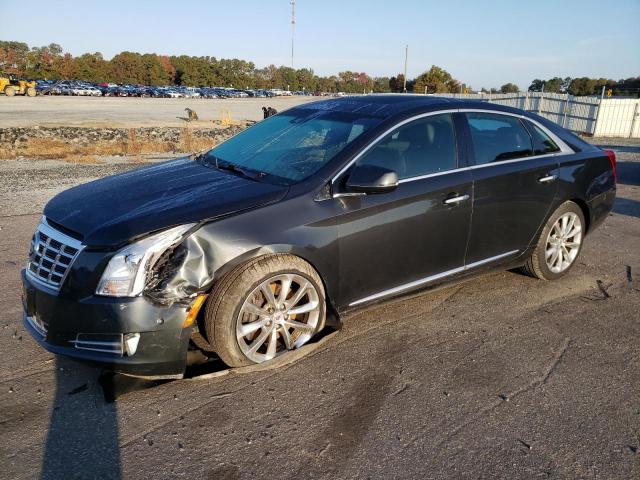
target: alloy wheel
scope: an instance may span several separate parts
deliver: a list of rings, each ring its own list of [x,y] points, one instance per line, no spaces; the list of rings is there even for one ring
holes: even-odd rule
[[[304,345],[316,331],[320,317],[320,303],[318,293],[312,282],[299,274],[281,274],[269,278],[258,285],[244,300],[236,321],[236,336],[239,347],[247,358],[256,363],[267,361],[281,354]]]
[[[558,218],[549,232],[546,243],[545,250],[545,258],[547,266],[553,273],[560,273],[569,268],[575,259],[580,249],[582,237],[582,228],[581,221],[577,214],[572,212],[568,212]]]

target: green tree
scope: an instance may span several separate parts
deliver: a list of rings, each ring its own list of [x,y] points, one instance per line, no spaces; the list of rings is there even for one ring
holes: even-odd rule
[[[143,83],[145,78],[144,69],[144,62],[141,55],[137,53],[125,51],[114,56],[110,62],[112,77],[117,83],[135,84],[139,84]]]
[[[440,67],[433,65],[430,69],[417,77],[413,86],[413,91],[417,93],[424,93],[426,86],[427,90],[427,93],[459,92],[460,88],[460,83],[456,80],[446,71]]]
[[[528,91],[533,92],[538,92],[542,91],[544,81],[543,81],[539,79],[534,79],[528,89]]]
[[[375,77],[373,80],[373,91],[376,93],[386,93],[391,92],[390,81],[390,77]]]
[[[395,93],[399,93],[403,92],[404,84],[404,76],[403,74],[399,74],[390,78],[389,83],[390,91]]]
[[[69,53],[65,53],[64,55],[57,59],[54,67],[60,79],[75,79],[79,78],[79,68],[77,60]]]
[[[518,86],[512,83],[506,83],[500,87],[500,92],[503,93],[517,93],[520,91],[519,90]]]
[[[0,69],[9,73],[15,73],[23,76],[26,73],[28,60],[27,56],[30,50],[26,43],[11,41],[0,41]]]
[[[169,84],[172,80],[160,59],[156,54],[144,54],[141,58],[144,70],[143,74],[142,83],[146,85],[152,85],[157,86]]]
[[[57,44],[53,43],[49,45],[41,47],[33,47],[26,56],[27,62],[25,74],[30,77],[47,78],[59,79],[59,74],[55,68],[56,63],[62,56],[62,48]]]
[[[70,67],[75,70],[75,77],[70,77],[67,75],[61,75],[62,78],[75,78],[75,79],[98,83],[107,81],[113,78],[111,71],[111,64],[105,60],[100,52],[92,53],[86,53],[75,59],[75,67]]]
[[[561,93],[564,80],[559,77],[554,77],[544,82],[544,91],[550,93]]]
[[[621,79],[612,87],[613,95],[618,95],[623,96],[640,98],[640,76],[638,77],[632,77],[625,79]]]

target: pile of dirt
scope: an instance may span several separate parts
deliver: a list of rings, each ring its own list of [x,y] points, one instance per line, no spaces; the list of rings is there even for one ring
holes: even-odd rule
[[[116,155],[134,155],[158,153],[188,153],[208,149],[230,137],[246,127],[249,123],[236,125],[203,127],[157,127],[123,128],[55,127],[0,128],[0,159],[13,159],[21,157],[41,159],[74,159],[81,163],[95,163],[95,156]]]

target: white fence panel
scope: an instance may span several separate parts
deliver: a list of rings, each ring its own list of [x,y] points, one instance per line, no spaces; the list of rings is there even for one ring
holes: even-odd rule
[[[640,100],[634,99],[605,99],[602,103],[598,117],[597,126],[593,136],[638,137],[636,125],[638,124],[638,112]]]
[[[640,138],[640,99],[636,105],[636,111],[635,111],[632,123],[630,138]]]
[[[590,134],[596,136],[608,136],[640,138],[640,99],[616,99],[584,96],[578,97],[565,94],[538,92],[521,92],[509,94],[434,94],[445,97],[484,101],[509,106],[536,113],[574,132]]]

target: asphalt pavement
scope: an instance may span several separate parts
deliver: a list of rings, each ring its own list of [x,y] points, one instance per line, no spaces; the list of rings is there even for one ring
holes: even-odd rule
[[[43,204],[52,195],[67,186],[135,166],[130,164],[76,165],[59,162],[0,161],[0,451],[0,478],[26,479],[192,478],[196,479],[401,478],[437,479],[516,478],[589,479],[640,478],[640,147],[618,148],[620,180],[615,210],[601,227],[588,236],[577,266],[557,282],[542,282],[514,272],[499,271],[446,287],[389,302],[347,316],[342,330],[329,336],[291,362],[264,369],[223,372],[171,382],[150,382],[103,375],[97,369],[53,356],[36,345],[22,327],[19,275]]]

